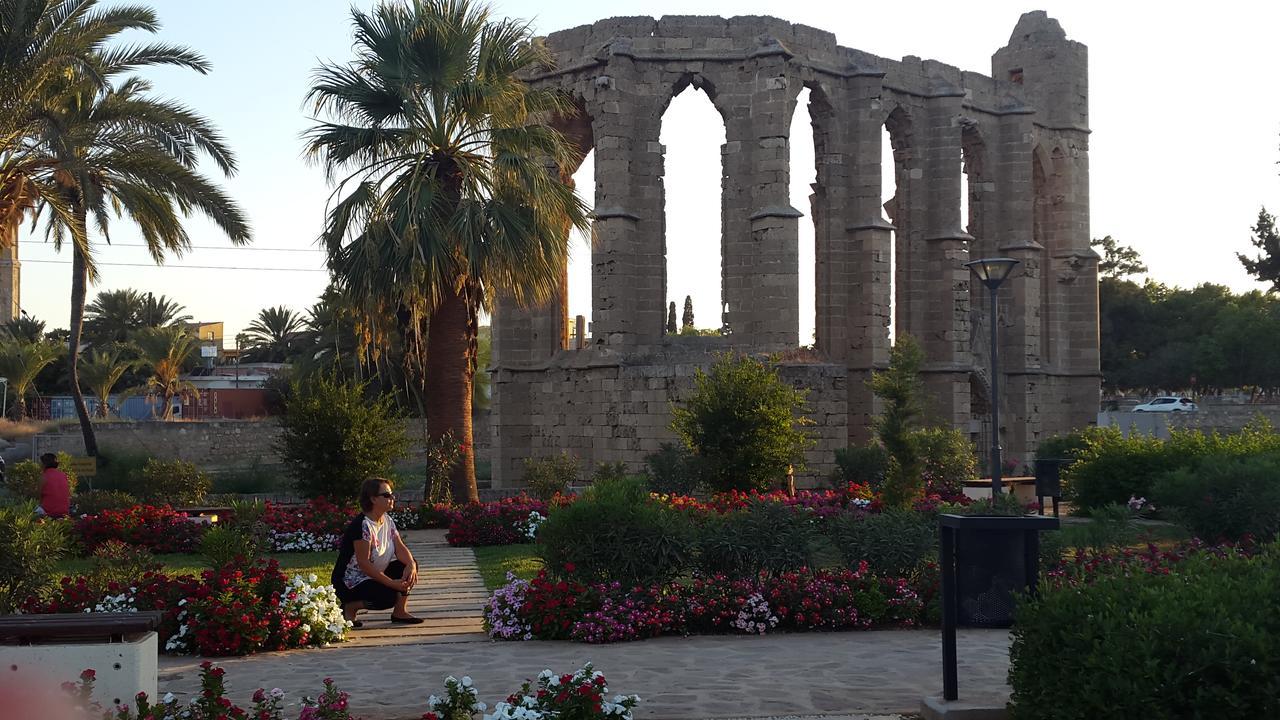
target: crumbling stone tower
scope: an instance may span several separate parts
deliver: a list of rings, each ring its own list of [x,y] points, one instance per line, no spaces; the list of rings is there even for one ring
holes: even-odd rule
[[[810,481],[830,471],[834,449],[866,440],[876,407],[865,380],[888,362],[890,312],[898,332],[916,336],[924,350],[932,419],[981,435],[989,384],[986,344],[991,321],[1001,323],[1005,447],[1010,457],[1027,458],[1040,438],[1093,422],[1099,395],[1097,258],[1089,243],[1087,51],[1041,11],[1022,15],[1007,46],[993,54],[991,77],[911,56],[895,61],[837,45],[832,33],[767,17],[618,17],[552,34],[544,40],[558,63],[529,81],[566,90],[581,105],[578,117],[558,123],[580,150],[579,161],[595,149],[592,338],[571,348],[565,293],[546,307],[529,310],[501,303],[494,314],[494,485],[517,484],[523,459],[569,450],[592,462],[624,461],[638,471],[645,456],[669,438],[670,402],[689,389],[693,372],[726,348],[762,354],[795,349],[798,327],[798,224],[808,214],[816,234],[816,358],[784,364],[784,377],[809,389],[818,445],[807,459]],[[662,116],[672,97],[690,86],[706,91],[723,120],[721,268],[725,337],[685,338],[664,334],[666,308]],[[804,212],[789,205],[789,125],[801,89],[809,88],[818,175]],[[1004,288],[1001,318],[987,318],[982,285],[971,282],[964,261],[993,254],[1017,257],[1023,264]],[[886,127],[892,144],[897,192],[882,208],[882,134]],[[961,194],[968,188],[968,217],[961,217]]]

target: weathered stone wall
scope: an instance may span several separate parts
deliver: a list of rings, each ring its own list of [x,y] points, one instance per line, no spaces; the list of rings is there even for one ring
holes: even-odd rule
[[[553,439],[565,449],[588,448],[595,460],[626,460],[655,449],[662,435],[625,426],[602,428],[613,416],[562,412],[560,394],[608,392],[669,403],[676,383],[631,368],[656,368],[676,339],[664,336],[666,249],[661,121],[672,96],[691,87],[705,91],[724,121],[720,237],[724,347],[754,353],[793,349],[798,327],[798,224],[807,211],[814,223],[816,251],[816,351],[821,360],[844,369],[847,443],[866,441],[877,406],[864,381],[888,362],[890,314],[898,334],[915,336],[925,352],[925,382],[934,419],[967,429],[990,395],[988,334],[994,323],[1001,331],[1001,442],[1014,457],[1032,454],[1040,438],[1093,423],[1099,398],[1097,256],[1089,247],[1087,51],[1041,11],[1021,16],[1006,46],[993,53],[990,76],[911,56],[896,61],[838,45],[832,33],[767,17],[619,17],[555,33],[544,39],[557,64],[528,82],[562,90],[578,100],[580,117],[557,124],[578,146],[578,162],[595,150],[591,354],[568,359],[565,292],[542,308],[523,309],[498,301],[494,326],[494,367],[504,380],[495,385],[495,486],[512,483],[513,459],[542,451]],[[790,123],[800,91],[808,87],[818,170],[809,208],[789,205]],[[1002,289],[1000,317],[990,318],[985,287],[971,281],[965,261],[991,256],[1011,256],[1022,264]],[[881,187],[882,137],[886,130],[892,146],[895,188]],[[969,213],[960,216],[967,176]],[[645,411],[643,428],[663,425]],[[618,367],[617,375],[605,378],[597,367]],[[553,401],[546,383],[560,384]]]
[[[96,428],[99,447],[105,452],[144,453],[157,458],[186,460],[206,469],[230,468],[258,463],[269,465],[277,464],[279,459],[274,446],[280,435],[280,428],[273,419],[258,420],[223,420],[180,422],[116,422],[100,424]],[[63,451],[73,455],[84,455],[83,439],[77,427],[68,427],[64,432],[35,436],[35,454]],[[487,459],[490,451],[489,412],[480,412],[475,418],[474,431],[477,459]],[[406,419],[405,426],[412,443],[410,457],[405,461],[416,463],[423,459],[422,420]]]
[[[1235,433],[1260,416],[1271,423],[1273,427],[1280,428],[1280,404],[1202,404],[1197,411],[1164,413],[1104,412],[1098,414],[1098,425],[1114,425],[1127,434],[1133,430],[1167,440],[1170,429],[1198,429],[1206,432]]]
[[[726,344],[714,338],[684,338],[661,351],[641,357],[632,355],[624,365],[606,351],[590,350],[565,354],[546,367],[501,370],[495,380],[499,402],[508,402],[516,391],[532,411],[519,419],[506,418],[501,434],[493,436],[494,488],[518,487],[524,458],[550,456],[566,451],[580,458],[587,472],[599,462],[625,462],[631,472],[644,472],[644,458],[663,443],[676,440],[671,428],[671,404],[693,391],[695,370],[708,368]],[[779,366],[781,376],[794,387],[809,390],[805,415],[815,423],[808,428],[816,444],[805,456],[806,469],[797,474],[797,484],[803,487],[815,487],[833,471],[834,450],[847,446],[847,372],[843,366],[826,363],[784,363]]]

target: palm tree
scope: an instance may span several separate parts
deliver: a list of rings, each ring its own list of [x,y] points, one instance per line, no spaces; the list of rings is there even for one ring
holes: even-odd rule
[[[14,419],[20,421],[27,417],[26,398],[41,370],[55,361],[61,353],[61,348],[57,345],[44,341],[29,343],[16,340],[0,341],[0,372],[8,379],[9,384],[16,396],[14,407]]]
[[[163,327],[142,329],[134,335],[133,341],[140,355],[140,363],[150,369],[151,375],[146,382],[148,391],[160,395],[163,405],[162,420],[172,420],[172,399],[181,392],[190,391],[198,397],[198,390],[192,383],[181,379],[182,372],[199,346],[199,341],[184,328],[176,326]]]
[[[18,341],[28,343],[35,343],[44,339],[46,323],[29,316],[24,315],[6,322],[0,328],[5,336]]]
[[[292,355],[306,326],[304,319],[301,315],[282,305],[261,310],[257,318],[245,330],[250,350],[248,354],[254,361],[265,362],[284,362]]]
[[[92,68],[82,71],[73,67],[59,79],[50,83],[40,100],[39,122],[33,123],[29,144],[42,148],[53,163],[53,179],[60,203],[70,210],[70,219],[51,213],[47,231],[58,249],[69,236],[72,241],[72,269],[69,362],[71,387],[88,455],[97,454],[96,440],[77,376],[87,283],[98,278],[88,235],[89,217],[106,240],[111,214],[127,215],[138,227],[154,261],[161,264],[168,252],[178,256],[191,245],[181,219],[195,210],[211,218],[236,245],[249,241],[248,223],[234,202],[195,169],[203,155],[228,175],[235,171],[234,159],[217,131],[202,117],[178,103],[149,96],[150,83],[137,77],[120,77],[139,66],[173,65],[207,73],[208,65],[201,56],[185,48],[167,45],[96,48],[89,56]],[[146,8],[128,7],[134,22],[102,30],[104,41],[127,27],[156,31],[155,14]],[[65,4],[91,18],[108,11],[92,10],[98,0],[67,1],[45,11],[55,12]]]
[[[562,180],[556,165],[567,167],[577,152],[561,135],[537,120],[573,112],[569,98],[555,91],[534,89],[516,76],[520,70],[553,65],[551,57],[523,22],[491,19],[489,7],[466,0],[414,0],[378,3],[369,13],[354,9],[356,60],[318,68],[309,98],[324,120],[307,132],[307,151],[339,183],[322,237],[330,269],[346,294],[366,310],[390,311],[406,351],[408,370],[423,390],[428,440],[437,441],[450,432],[464,443],[464,459],[452,478],[454,498],[476,500],[471,414],[479,313],[489,308],[496,292],[519,303],[545,302],[561,284],[568,254],[567,237],[571,226],[586,229],[586,206]]]
[[[139,327],[142,307],[144,301],[142,296],[138,291],[128,288],[123,289],[100,291],[89,305],[85,307],[84,326],[84,338],[92,344],[117,343],[127,341],[129,334]]]
[[[193,316],[187,314],[184,306],[162,294],[157,297],[149,292],[142,298],[142,302],[139,312],[139,324],[143,327],[157,327],[182,325],[193,322]]]
[[[139,365],[139,360],[128,358],[124,348],[118,344],[104,349],[93,349],[88,359],[80,365],[79,379],[98,401],[97,414],[100,419],[108,418],[109,397],[115,386],[125,374]]]

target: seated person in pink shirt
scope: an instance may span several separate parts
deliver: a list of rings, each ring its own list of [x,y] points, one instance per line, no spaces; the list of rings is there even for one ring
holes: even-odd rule
[[[44,468],[40,485],[40,503],[37,509],[38,514],[53,518],[59,518],[68,516],[70,511],[70,483],[65,473],[59,469],[57,457],[52,453],[46,453],[41,456],[41,461]]]

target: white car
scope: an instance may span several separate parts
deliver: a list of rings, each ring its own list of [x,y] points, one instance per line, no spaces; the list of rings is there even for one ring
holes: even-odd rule
[[[1198,409],[1196,404],[1188,398],[1173,396],[1162,396],[1136,406],[1131,410],[1135,412],[1181,412],[1194,411]]]

